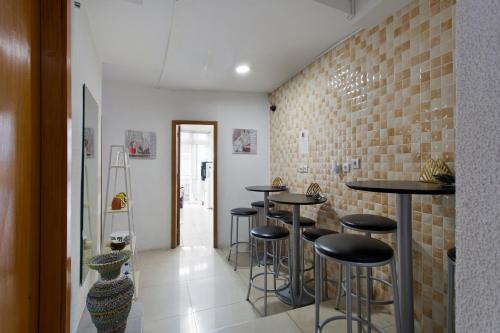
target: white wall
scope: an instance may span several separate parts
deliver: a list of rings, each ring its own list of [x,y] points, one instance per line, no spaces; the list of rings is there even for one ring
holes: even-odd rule
[[[91,36],[89,23],[85,9],[85,1],[81,1],[81,9],[73,7],[72,12],[72,128],[71,140],[72,144],[71,159],[71,255],[72,259],[71,274],[71,332],[75,332],[85,306],[87,292],[96,278],[96,274],[91,271],[82,285],[80,285],[80,192],[82,153],[82,147],[83,83],[87,86],[100,107],[101,105],[102,75],[101,64]],[[100,157],[100,138],[97,130],[95,136],[96,157]],[[99,206],[95,213],[98,214]],[[96,230],[101,229],[97,225]]]
[[[124,144],[126,129],[153,131],[157,133],[157,156],[155,160],[132,160],[131,165],[137,245],[139,250],[170,247],[171,208],[171,120],[214,120],[219,122],[218,171],[219,247],[227,246],[229,242],[229,209],[239,206],[249,206],[251,201],[262,200],[261,194],[245,191],[244,186],[269,183],[269,107],[266,94],[173,91],[115,82],[103,82],[103,187],[106,183],[109,148],[110,144]],[[258,130],[258,155],[233,155],[231,140],[233,128],[250,128]]]
[[[457,150],[456,163],[457,186],[456,203],[457,214],[456,221],[457,264],[456,277],[456,332],[500,332],[500,156],[500,2],[496,0],[458,0],[457,4],[456,57],[457,88],[456,133]]]

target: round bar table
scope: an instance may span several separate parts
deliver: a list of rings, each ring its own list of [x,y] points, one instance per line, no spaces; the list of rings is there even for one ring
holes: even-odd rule
[[[269,193],[274,192],[279,192],[286,191],[288,187],[284,186],[271,186],[267,185],[269,186],[249,186],[245,187],[246,190],[254,192],[263,192],[264,194],[264,206],[265,220],[267,220],[267,215],[269,212]]]
[[[305,306],[314,303],[314,298],[303,291],[303,282],[301,279],[303,267],[300,258],[300,205],[315,205],[324,203],[328,199],[324,198],[317,200],[307,196],[305,194],[283,193],[281,194],[273,195],[269,197],[269,200],[275,203],[293,205],[293,211],[292,245],[291,262],[289,262],[291,275],[291,285],[278,291],[277,295],[282,301],[295,307]]]
[[[397,232],[398,258],[399,290],[400,300],[400,308],[402,327],[402,332],[408,333],[414,332],[413,281],[412,258],[412,195],[451,195],[455,194],[455,187],[416,181],[357,181],[353,182],[347,182],[346,186],[355,190],[384,193],[392,193],[396,194],[397,223],[398,222]]]

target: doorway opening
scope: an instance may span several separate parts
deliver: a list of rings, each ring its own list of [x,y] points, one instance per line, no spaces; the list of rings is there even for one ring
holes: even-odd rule
[[[172,207],[174,207],[172,217],[172,248],[179,246],[193,247],[194,246],[217,247],[217,122],[211,121],[172,121],[172,128]]]

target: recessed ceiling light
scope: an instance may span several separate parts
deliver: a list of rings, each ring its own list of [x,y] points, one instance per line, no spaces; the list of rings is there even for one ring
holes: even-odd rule
[[[249,73],[250,69],[250,67],[249,66],[245,64],[240,64],[242,65],[238,65],[235,70],[237,74],[243,75]]]

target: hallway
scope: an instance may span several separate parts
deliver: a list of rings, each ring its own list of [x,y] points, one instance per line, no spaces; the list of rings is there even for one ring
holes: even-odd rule
[[[206,208],[206,207],[196,203],[186,202],[183,208],[180,209],[180,226],[181,246],[188,247],[196,246],[197,247],[203,246],[208,247],[213,247],[213,210]]]

